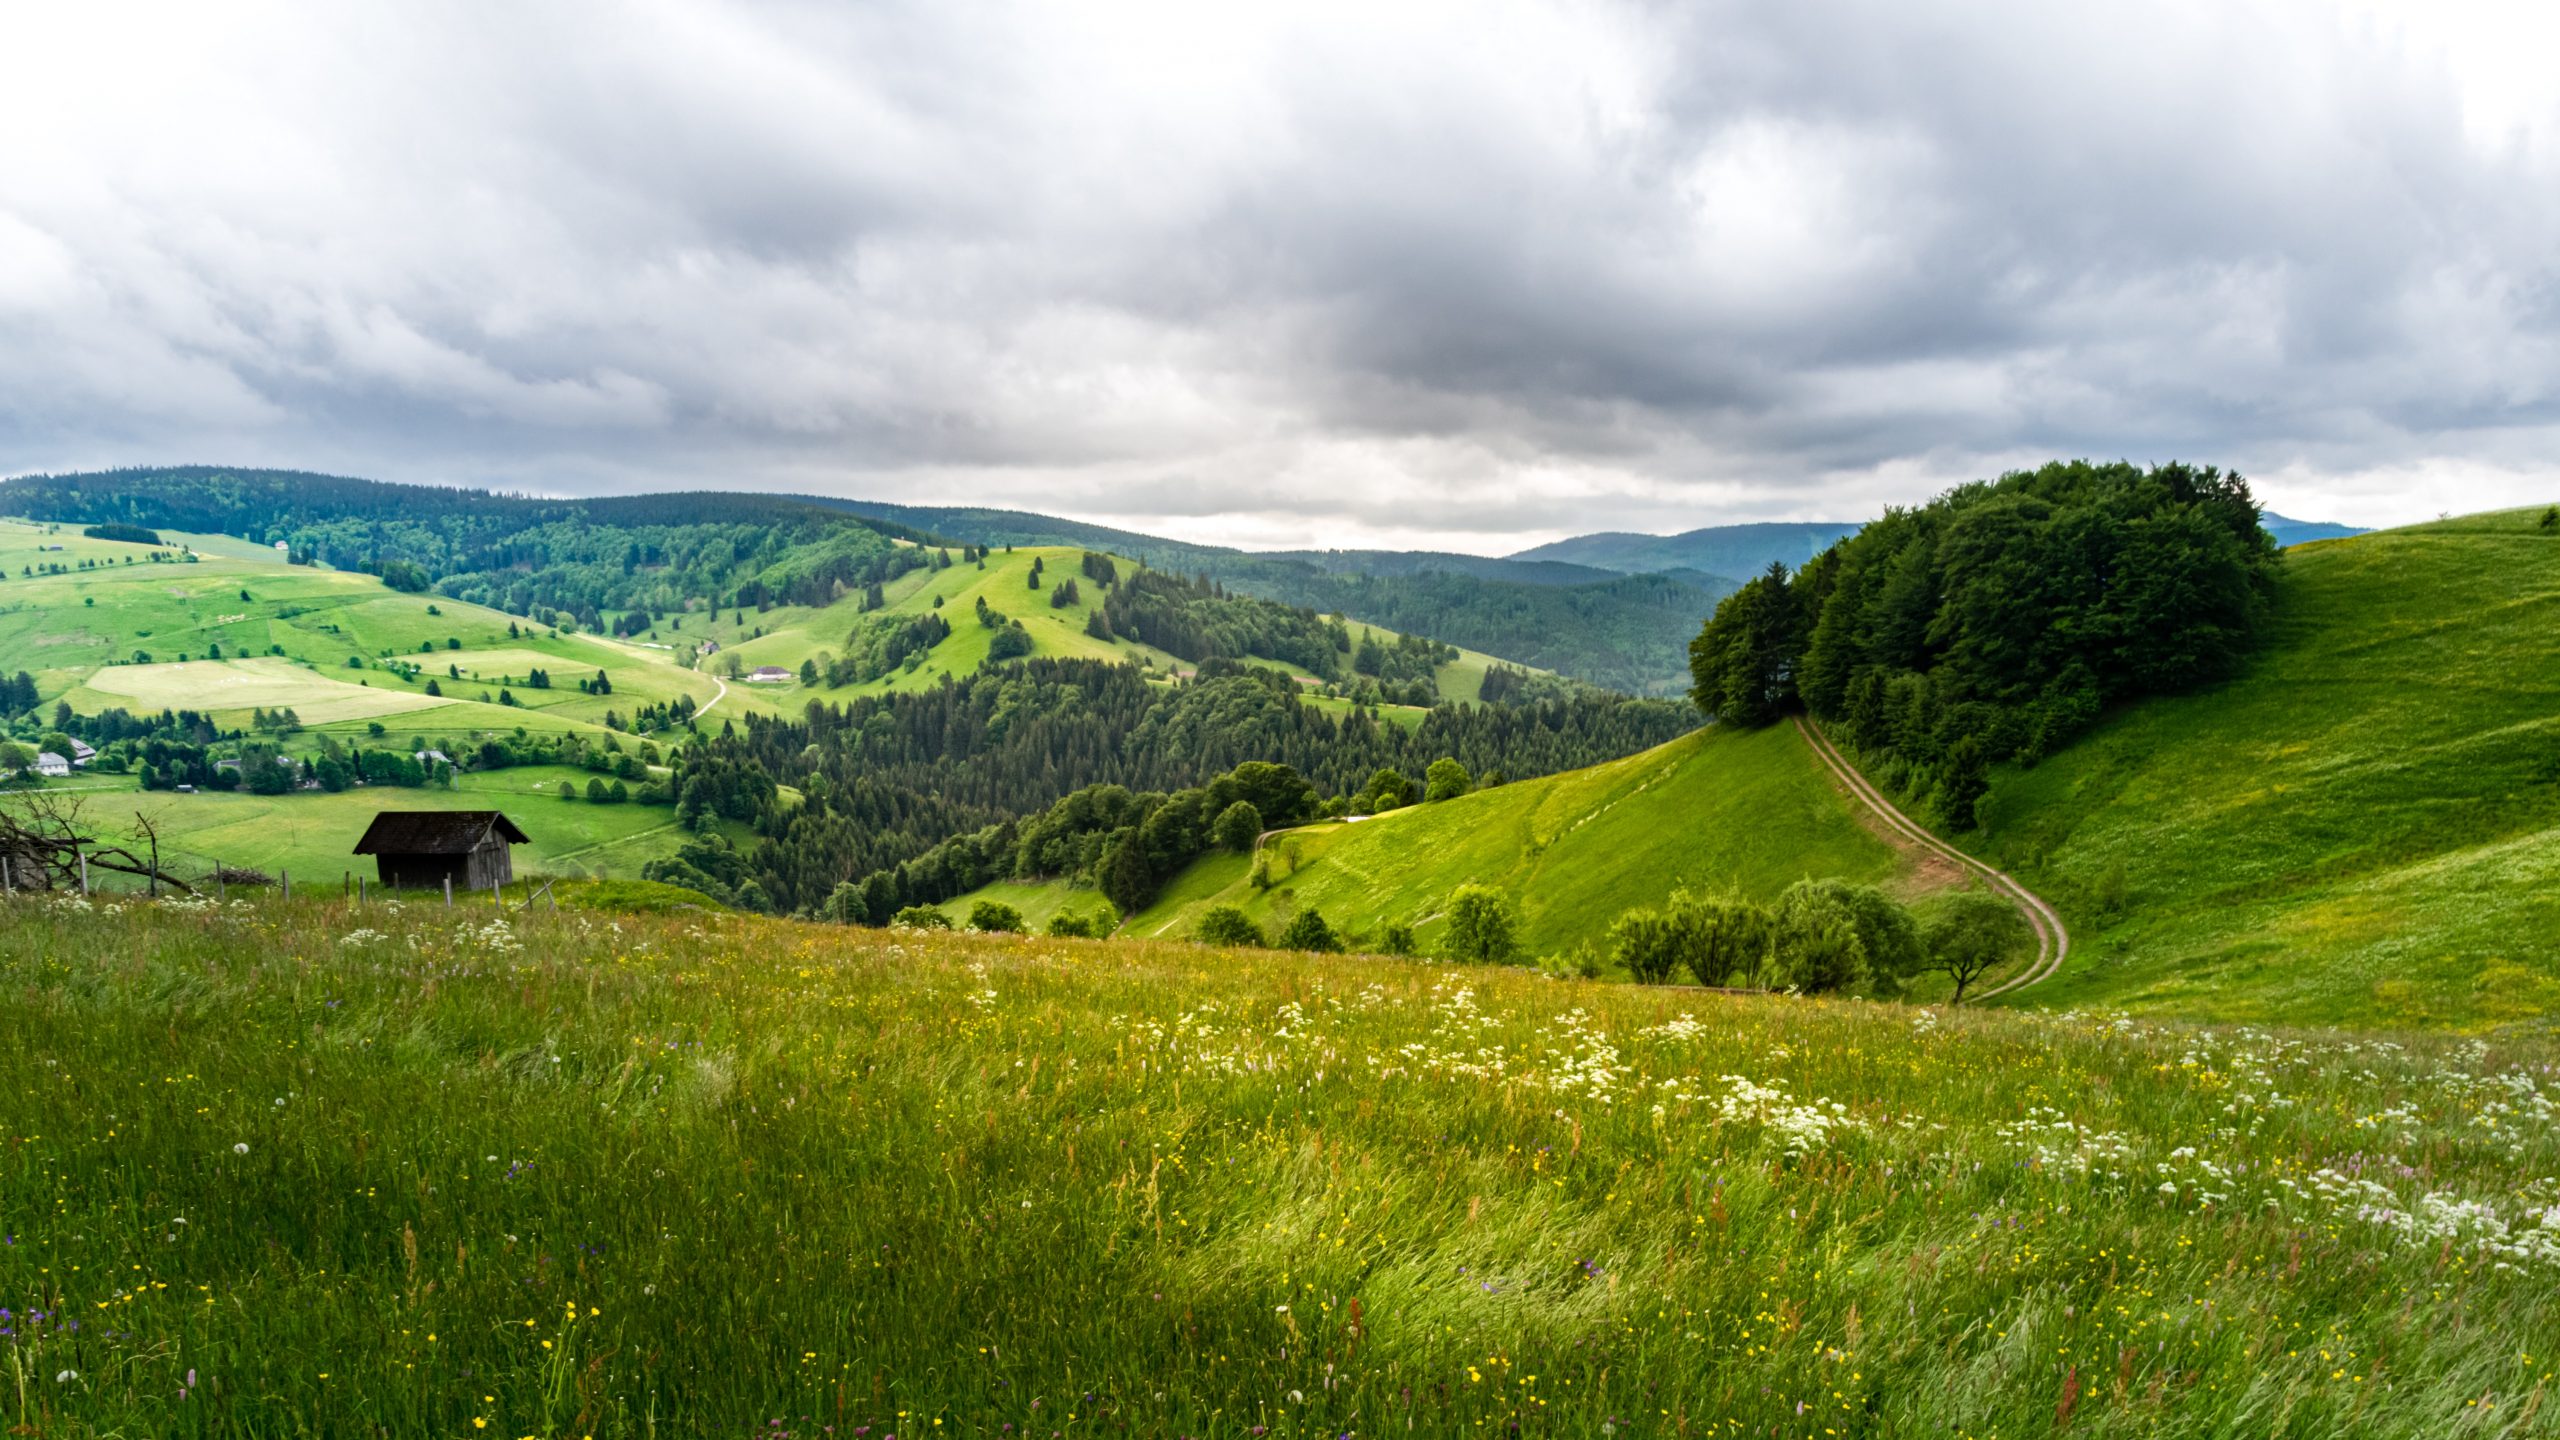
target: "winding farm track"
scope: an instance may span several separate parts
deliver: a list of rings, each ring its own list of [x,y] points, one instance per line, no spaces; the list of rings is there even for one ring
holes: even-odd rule
[[[2047,902],[2007,875],[1937,837],[1899,810],[1844,757],[1823,732],[1806,717],[1797,716],[1794,722],[1810,748],[1859,801],[1866,805],[1887,827],[1911,844],[1953,863],[1981,879],[2020,910],[2038,939],[2038,957],[2025,971],[1973,997],[1988,999],[2022,990],[2056,974],[2069,952],[2069,935],[2060,917]]]
[[[712,679],[717,691],[713,699],[701,706],[694,712],[696,716],[706,714],[729,696],[729,688],[717,675],[707,671],[694,671],[704,677]],[[575,632],[578,638],[630,656],[635,648],[582,632]],[[668,663],[646,655],[639,655],[638,659],[651,664],[663,664]]]

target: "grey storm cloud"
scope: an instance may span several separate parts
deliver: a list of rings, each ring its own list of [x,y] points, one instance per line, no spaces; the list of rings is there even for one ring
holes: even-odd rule
[[[64,7],[0,25],[0,470],[210,459],[557,492],[724,486],[1025,506],[1245,543],[1425,543],[1498,550],[1577,530],[1857,515],[2053,454],[2207,461],[2242,468],[2283,508],[2369,522],[2548,496],[2560,409],[2560,119],[2517,65],[2539,49],[2502,14],[2431,31],[2423,10],[2321,5],[1491,4],[1427,6],[592,6]]]

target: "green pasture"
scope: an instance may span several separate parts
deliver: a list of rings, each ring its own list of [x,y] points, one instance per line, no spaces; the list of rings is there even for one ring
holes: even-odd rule
[[[1296,906],[1315,906],[1339,929],[1372,936],[1387,923],[1411,924],[1426,946],[1438,934],[1441,901],[1461,884],[1493,884],[1518,898],[1530,953],[1553,953],[1593,940],[1626,909],[1661,903],[1674,888],[1738,891],[1768,901],[1797,879],[1831,877],[1888,885],[1908,898],[1945,883],[1945,877],[1920,873],[1864,827],[1792,729],[1738,732],[1709,728],[1627,759],[1379,815],[1283,832],[1264,842],[1273,886],[1259,891],[1243,856],[1213,856],[1198,863],[1127,924],[1128,933],[1145,937],[1186,935],[1208,905],[1233,904],[1273,931]]]
[[[2289,552],[2272,642],[2241,679],[2202,694],[2141,702],[2035,769],[2000,774],[1977,847],[2059,903],[2075,934],[2071,967],[2031,995],[2047,1006],[2091,1003],[2228,1021],[2455,1025],[2545,1024],[2560,1007],[2560,536],[2539,529],[2539,512],[2518,510],[2303,546]]]
[[[436,595],[394,593],[372,576],[285,564],[274,551],[223,537],[169,534],[166,549],[189,545],[201,556],[197,563],[144,564],[153,547],[92,540],[21,521],[0,521],[0,561],[12,578],[0,582],[0,667],[29,669],[48,700],[67,700],[76,710],[186,708],[211,711],[225,725],[245,725],[252,707],[291,708],[312,728],[361,729],[364,721],[433,710],[443,728],[483,735],[517,728],[600,730],[605,715],[690,694],[700,707],[716,706],[720,688],[711,676],[683,670],[673,654],[599,636],[554,633],[489,609]],[[112,561],[106,568],[31,578],[16,573],[27,564]],[[582,695],[577,683],[602,669],[614,685],[611,695]],[[553,688],[537,691],[523,681],[537,665],[553,675]],[[512,690],[518,706],[495,705],[500,689]],[[425,694],[431,680],[444,695]]]
[[[765,921],[633,894],[663,914],[339,903],[330,884],[304,884],[291,904],[0,899],[0,1094],[8,1098],[0,1278],[12,1431],[74,1437],[1115,1436],[1256,1440],[1351,1436],[2203,1437],[2394,1440],[2540,1435],[2560,1328],[2560,1152],[2550,1039],[2295,1033],[1584,984],[1507,969],[1213,950],[1182,943],[947,936]]]
[[[518,874],[636,876],[645,861],[673,854],[683,839],[671,807],[587,802],[582,793],[590,773],[566,767],[530,766],[458,775],[452,788],[363,786],[336,793],[297,790],[270,797],[238,791],[142,792],[126,777],[86,776],[66,793],[76,794],[105,831],[121,833],[136,810],[151,817],[180,874],[216,862],[274,873],[288,869],[301,881],[335,884],[343,872],[373,874],[373,861],[349,853],[375,815],[382,810],[504,810],[532,839],[513,854]],[[559,799],[563,781],[579,788],[581,799]]]

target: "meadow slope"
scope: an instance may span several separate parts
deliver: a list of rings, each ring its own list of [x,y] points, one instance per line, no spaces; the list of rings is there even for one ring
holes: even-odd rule
[[[2560,1002],[2560,537],[2538,529],[2538,511],[2485,515],[2297,547],[2288,553],[2271,640],[2243,677],[2209,692],[2135,704],[2042,765],[1997,776],[1984,832],[1961,839],[2061,905],[2075,938],[2072,963],[2031,997],[2047,1006],[2092,1001],[2196,1018],[2380,1025],[2547,1024]]]
[[[883,610],[868,614],[858,593],[826,605],[702,610],[662,617],[633,637],[559,631],[437,593],[397,593],[369,574],[287,564],[271,549],[230,537],[169,533],[159,547],[85,538],[75,528],[0,518],[0,664],[0,671],[30,670],[48,704],[65,700],[78,712],[199,708],[227,726],[245,726],[255,708],[292,707],[310,728],[357,735],[375,721],[406,731],[477,738],[522,728],[601,731],[606,717],[687,696],[703,712],[796,715],[810,702],[929,688],[984,665],[994,632],[975,622],[978,600],[1024,625],[1036,656],[1142,663],[1169,674],[1190,664],[1150,645],[1091,637],[1085,625],[1104,590],[1083,580],[1075,603],[1052,606],[1052,588],[1078,573],[1085,550],[1030,546],[990,553],[983,564],[911,572],[885,585]],[[796,676],[803,662],[843,652],[851,635],[877,618],[905,619],[939,611],[952,630],[919,664],[858,685],[804,687]],[[1465,650],[1436,675],[1444,698],[1476,701],[1493,658]],[[763,665],[793,672],[783,683],[742,683],[733,678]],[[1388,705],[1381,714],[1403,724],[1419,723],[1421,709]],[[577,683],[602,672],[611,692],[583,694]],[[149,563],[184,546],[197,556],[189,563]],[[17,574],[49,563],[71,567],[65,574]],[[533,669],[549,672],[550,689],[526,683]],[[1029,586],[1034,563],[1046,565],[1040,589]],[[717,642],[719,654],[696,658],[703,641]]]
[[[2560,1313],[2559,1171],[2550,1041],[2302,1036],[1550,982],[1527,973],[1148,944],[919,936],[716,916],[496,915],[426,906],[112,904],[18,898],[0,928],[0,1096],[7,1096],[0,1290],[14,1379],[0,1398],[18,1432],[60,1435],[1362,1435],[2504,1436],[2540,1433]]]
[[[90,539],[71,529],[0,519],[0,670],[32,672],[48,707],[59,701],[86,715],[114,707],[145,715],[166,708],[204,711],[226,728],[247,728],[256,709],[293,708],[308,728],[357,737],[374,724],[454,739],[563,728],[601,737],[606,716],[685,695],[705,706],[719,693],[713,677],[678,668],[671,654],[601,636],[553,633],[500,612],[439,595],[397,593],[371,575],[286,564],[273,550],[227,537],[168,534],[160,547]],[[577,683],[601,673],[611,681],[609,694],[584,694]],[[193,550],[194,561],[153,563],[183,547]],[[70,567],[60,574],[19,572],[48,564]],[[549,672],[548,689],[529,683],[534,669]]]
[[[1275,883],[1267,892],[1254,888],[1243,856],[1212,856],[1178,877],[1154,905],[1129,920],[1128,933],[1147,937],[1185,935],[1210,904],[1233,904],[1273,930],[1295,906],[1315,906],[1338,928],[1370,935],[1389,922],[1411,924],[1426,947],[1441,930],[1440,902],[1462,883],[1492,884],[1518,897],[1530,954],[1551,954],[1594,940],[1627,908],[1658,904],[1675,888],[1734,889],[1766,901],[1808,875],[1880,884],[1909,899],[1958,882],[1950,867],[1921,866],[1877,836],[1791,729],[1744,732],[1711,726],[1652,750],[1589,768],[1497,787],[1360,821],[1311,826],[1274,836],[1265,845]]]

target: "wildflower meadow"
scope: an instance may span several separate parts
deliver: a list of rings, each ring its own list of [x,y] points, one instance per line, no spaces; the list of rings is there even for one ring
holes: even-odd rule
[[[13,1434],[81,1436],[1514,1436],[2503,1436],[2560,1433],[2546,1378],[2560,1353],[2560,1076],[2549,1040],[2293,1033],[1611,986],[1514,970],[1135,943],[869,931],[709,914],[506,913],[435,905],[19,899],[0,910],[0,1413]]]

